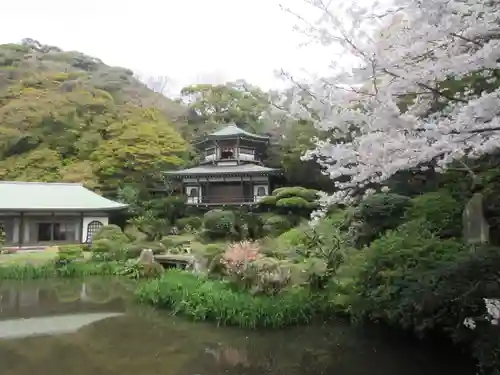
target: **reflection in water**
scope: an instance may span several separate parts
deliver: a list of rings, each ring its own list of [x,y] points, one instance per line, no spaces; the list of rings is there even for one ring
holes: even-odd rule
[[[8,328],[12,338],[0,340],[0,375],[30,375],[42,372],[53,375],[138,375],[201,375],[236,374],[261,375],[265,374],[302,375],[330,374],[341,375],[409,375],[453,373],[457,375],[473,373],[473,369],[458,353],[449,353],[414,342],[410,343],[376,329],[357,329],[340,321],[333,325],[305,327],[273,332],[252,332],[229,328],[218,328],[208,324],[198,323],[194,324],[182,319],[173,318],[146,308],[138,307],[131,303],[127,287],[119,281],[92,279],[83,284],[70,282],[1,285],[0,290],[0,333]],[[42,336],[25,337],[29,330]],[[55,327],[66,329],[55,336]],[[26,320],[20,318],[36,318]]]

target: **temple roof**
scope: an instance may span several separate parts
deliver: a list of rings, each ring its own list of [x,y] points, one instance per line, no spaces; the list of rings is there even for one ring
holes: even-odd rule
[[[209,139],[219,139],[237,137],[245,137],[254,139],[259,140],[269,140],[269,136],[254,134],[240,128],[234,124],[230,124],[225,127],[215,132],[209,134],[204,138]]]
[[[230,175],[242,175],[246,174],[261,175],[266,175],[278,172],[280,170],[253,164],[227,165],[218,165],[208,164],[177,171],[168,171],[164,174],[178,176],[187,176]]]
[[[57,211],[102,211],[122,209],[128,206],[103,197],[87,189],[80,184],[74,183],[57,183],[35,182],[0,181],[0,211],[5,210],[11,211],[15,210],[20,211],[40,211],[44,210]]]

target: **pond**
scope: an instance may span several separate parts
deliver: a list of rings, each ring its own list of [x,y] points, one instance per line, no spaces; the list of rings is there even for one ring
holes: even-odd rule
[[[144,307],[135,305],[130,294],[131,287],[121,280],[88,279],[84,282],[70,281],[2,282],[0,289],[0,375],[33,375],[41,372],[53,375],[157,375],[196,375],[237,374],[260,375],[267,374],[300,375],[332,374],[347,375],[439,375],[447,373],[468,375],[475,372],[472,364],[460,353],[388,334],[377,328],[356,328],[341,320],[333,324],[302,327],[273,332],[247,331],[230,328],[220,328],[206,323],[195,323]]]

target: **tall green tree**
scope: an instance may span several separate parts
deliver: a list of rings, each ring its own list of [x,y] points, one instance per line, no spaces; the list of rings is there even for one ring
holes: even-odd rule
[[[186,87],[181,90],[182,100],[187,103],[190,114],[188,119],[189,127],[188,131],[190,134],[199,135],[215,130],[222,124],[233,123],[246,130],[259,133],[268,131],[264,113],[269,110],[270,104],[269,96],[263,91],[244,82],[230,82],[222,85],[200,84]]]

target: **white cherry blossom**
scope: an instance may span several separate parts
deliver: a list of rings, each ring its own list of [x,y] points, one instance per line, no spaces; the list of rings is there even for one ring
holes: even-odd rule
[[[306,154],[305,158],[314,158],[325,167],[332,180],[347,176],[348,182],[334,182],[341,191],[327,199],[334,202],[350,200],[359,188],[384,181],[399,171],[420,166],[431,160],[438,160],[441,167],[445,167],[452,161],[465,155],[475,157],[494,151],[500,146],[500,91],[498,87],[500,60],[500,6],[498,1],[470,0],[398,0],[382,9],[378,6],[362,9],[354,2],[306,0],[317,12],[317,19],[301,19],[303,30],[310,38],[333,50],[331,56],[338,56],[338,50],[342,48],[342,58],[353,62],[351,69],[340,69],[339,64],[335,64],[331,77],[319,79],[312,84],[300,86],[300,98],[288,99],[288,103],[297,114],[313,119],[318,129],[327,131],[332,135],[328,141],[317,141],[317,147]],[[475,73],[484,80],[481,92],[468,88],[455,93],[439,84],[450,78],[457,80],[469,79]],[[304,100],[304,92],[308,92],[308,99]]]

